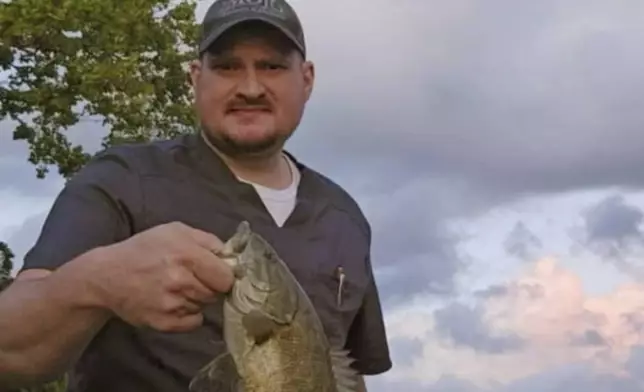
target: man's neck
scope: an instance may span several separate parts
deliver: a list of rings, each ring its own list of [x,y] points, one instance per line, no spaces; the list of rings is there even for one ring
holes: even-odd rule
[[[212,151],[218,155],[235,175],[243,180],[270,188],[277,189],[284,189],[291,185],[293,178],[289,164],[281,150],[269,156],[259,158],[243,159],[232,158],[222,153],[210,143],[207,137],[202,134],[201,136]]]

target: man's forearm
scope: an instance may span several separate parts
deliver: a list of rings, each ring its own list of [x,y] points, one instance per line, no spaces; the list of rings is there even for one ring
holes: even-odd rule
[[[16,280],[4,292],[0,293],[0,372],[0,385],[14,387],[19,387],[41,382],[60,375],[74,361],[109,317],[109,313],[93,304],[87,295],[79,268],[85,260],[78,260],[62,267],[57,271],[43,278],[28,280]]]

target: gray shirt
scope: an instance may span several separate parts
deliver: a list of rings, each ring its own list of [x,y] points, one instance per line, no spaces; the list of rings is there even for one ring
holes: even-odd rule
[[[391,363],[379,298],[370,260],[371,229],[355,201],[338,185],[289,156],[295,162],[301,173],[295,208],[282,227],[277,226],[252,186],[237,180],[230,170],[196,133],[171,140],[113,147],[98,155],[69,181],[56,199],[37,241],[25,257],[23,269],[41,268],[54,269],[90,249],[121,241],[137,233],[163,223],[180,221],[226,240],[242,219],[248,220],[254,229],[271,242],[310,296],[322,320],[331,343],[348,348],[356,361],[355,366],[362,374],[377,374],[390,369]],[[111,320],[93,340],[73,369],[71,392],[185,392],[191,378],[221,350],[222,318],[221,302],[204,309],[204,326],[188,333],[171,334],[135,328],[118,319]],[[340,286],[337,272],[340,267],[344,272],[344,284]],[[338,290],[342,291],[342,302],[337,301]]]

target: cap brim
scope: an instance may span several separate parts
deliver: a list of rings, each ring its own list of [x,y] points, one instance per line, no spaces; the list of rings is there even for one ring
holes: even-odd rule
[[[272,18],[259,15],[255,13],[251,15],[240,13],[239,15],[217,28],[210,32],[206,38],[202,40],[199,46],[199,52],[200,54],[208,50],[215,42],[219,38],[227,31],[240,23],[252,21],[258,21],[266,23],[280,30],[298,49],[305,56],[305,50],[296,37],[279,22]]]

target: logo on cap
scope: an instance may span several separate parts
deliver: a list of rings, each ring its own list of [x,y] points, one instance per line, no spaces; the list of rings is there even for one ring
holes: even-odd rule
[[[220,0],[219,6],[217,12],[222,18],[239,12],[255,12],[264,14],[268,16],[275,17],[282,19],[287,19],[287,14],[280,0]]]

